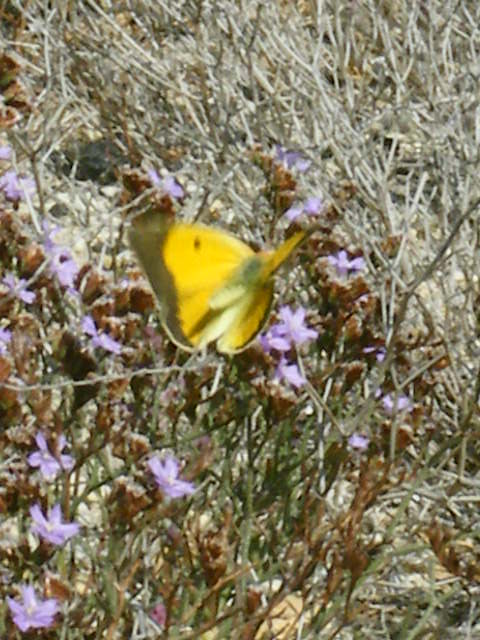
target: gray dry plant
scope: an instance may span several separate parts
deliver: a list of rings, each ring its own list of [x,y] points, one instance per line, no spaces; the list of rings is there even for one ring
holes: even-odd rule
[[[287,226],[265,198],[265,178],[252,159],[253,150],[274,158],[276,145],[299,152],[312,163],[307,172],[295,174],[295,202],[316,194],[331,204],[341,184],[352,184],[353,196],[339,207],[339,217],[325,242],[365,258],[368,289],[377,299],[379,324],[375,330],[387,352],[383,363],[363,373],[357,385],[340,393],[334,377],[345,356],[343,341],[324,352],[319,344],[302,357],[308,387],[284,390],[268,405],[273,413],[288,405],[289,437],[278,438],[258,387],[256,401],[236,423],[227,407],[233,396],[253,399],[245,354],[231,363],[211,351],[204,360],[176,355],[164,340],[157,359],[143,361],[152,374],[141,377],[112,356],[103,360],[89,402],[66,418],[64,403],[75,385],[68,376],[38,379],[23,391],[28,412],[29,392],[52,390],[54,406],[77,462],[75,481],[46,488],[29,473],[46,507],[59,500],[82,525],[82,536],[60,560],[53,552],[19,562],[25,550],[29,504],[20,499],[0,501],[2,596],[18,597],[18,584],[32,583],[40,595],[60,598],[62,607],[46,638],[351,639],[480,638],[480,457],[479,222],[480,198],[480,5],[477,0],[77,0],[0,0],[0,48],[18,64],[18,78],[29,106],[0,136],[14,151],[13,168],[35,179],[37,192],[14,212],[25,233],[39,243],[43,217],[63,228],[62,237],[82,269],[92,268],[112,283],[131,277],[137,268],[124,231],[135,212],[135,201],[122,199],[122,174],[126,169],[175,176],[186,192],[176,216],[225,227],[255,246],[278,244]],[[143,508],[120,534],[105,514],[139,489],[141,463],[113,438],[94,446],[104,390],[118,380],[127,382],[116,397],[118,415],[137,404],[129,438],[149,438],[148,450],[169,450],[190,461],[189,474],[198,489],[191,499]],[[277,292],[293,306],[303,305],[321,333],[318,291],[306,275],[314,261],[311,247],[277,278]],[[34,449],[35,424],[29,421],[28,448],[15,449],[14,425],[0,420],[6,454],[0,452],[2,474]],[[408,396],[414,404],[414,415],[382,416],[373,394],[381,386],[397,397]],[[342,446],[343,457],[328,465],[329,445],[354,433],[367,434],[376,456]],[[155,385],[150,405],[157,427],[144,427],[135,382]],[[286,489],[271,489],[268,475],[280,456],[299,456],[283,471]],[[17,638],[8,607],[0,604],[0,636]],[[167,621],[151,615],[158,601],[166,605]],[[45,328],[46,344],[60,322],[55,315]],[[182,392],[193,394],[173,420],[172,407],[183,402]],[[264,440],[249,448],[256,428]],[[41,428],[59,432],[59,422]],[[372,473],[373,458],[379,469],[375,482]]]

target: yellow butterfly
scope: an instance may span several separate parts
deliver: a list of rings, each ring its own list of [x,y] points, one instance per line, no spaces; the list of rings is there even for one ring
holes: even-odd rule
[[[218,352],[234,353],[245,349],[263,327],[268,317],[273,297],[273,274],[305,237],[306,231],[298,231],[275,250],[255,252],[246,244],[224,231],[199,224],[168,222],[162,214],[147,211],[133,219],[129,233],[130,242],[148,278],[160,305],[162,325],[174,343],[185,350],[199,349],[216,340]]]

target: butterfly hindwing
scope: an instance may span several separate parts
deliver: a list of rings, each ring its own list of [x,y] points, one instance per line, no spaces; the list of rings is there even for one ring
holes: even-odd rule
[[[263,328],[268,318],[273,298],[273,283],[271,280],[266,282],[263,286],[248,294],[238,310],[238,314],[235,320],[231,325],[218,340],[217,347],[220,352],[233,353],[240,351],[248,345]]]
[[[247,283],[246,290],[238,303],[238,313],[234,321],[218,340],[217,347],[220,352],[234,353],[245,348],[263,328],[268,318],[273,299],[273,286],[272,275],[283,263],[297,246],[302,242],[306,235],[305,231],[299,231],[290,237],[275,250],[270,252],[260,252],[243,265],[243,273],[239,273],[239,280]],[[232,283],[223,288],[227,290],[232,287]],[[220,298],[221,291],[215,297]]]

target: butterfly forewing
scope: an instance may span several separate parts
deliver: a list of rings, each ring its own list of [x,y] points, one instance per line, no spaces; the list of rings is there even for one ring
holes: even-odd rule
[[[244,259],[252,255],[253,251],[245,244],[225,232],[198,225],[176,224],[169,229],[165,239],[162,253],[166,266],[174,279],[180,296],[188,296],[202,289],[209,289],[212,293],[228,280],[229,276],[235,271]]]
[[[170,275],[175,293],[174,308],[168,318],[168,327],[174,335],[182,335],[193,347],[203,343],[205,330],[209,321],[213,321],[209,301],[214,292],[223,286],[244,260],[253,254],[250,247],[227,233],[199,225],[175,224],[170,227],[165,237],[162,248],[162,256],[166,269]]]
[[[173,342],[187,350],[202,347],[212,341],[217,341],[218,351],[229,353],[240,351],[248,345],[265,324],[273,297],[272,275],[304,238],[306,232],[297,232],[274,251],[255,254],[249,246],[224,231],[196,224],[168,223],[163,216],[149,211],[138,216],[133,220],[129,235],[131,243],[159,301],[162,323]]]

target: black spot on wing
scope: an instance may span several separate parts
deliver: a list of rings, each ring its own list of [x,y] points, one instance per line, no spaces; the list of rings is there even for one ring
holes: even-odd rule
[[[197,252],[199,250],[201,246],[201,242],[199,237],[197,235],[194,239],[194,248]]]

